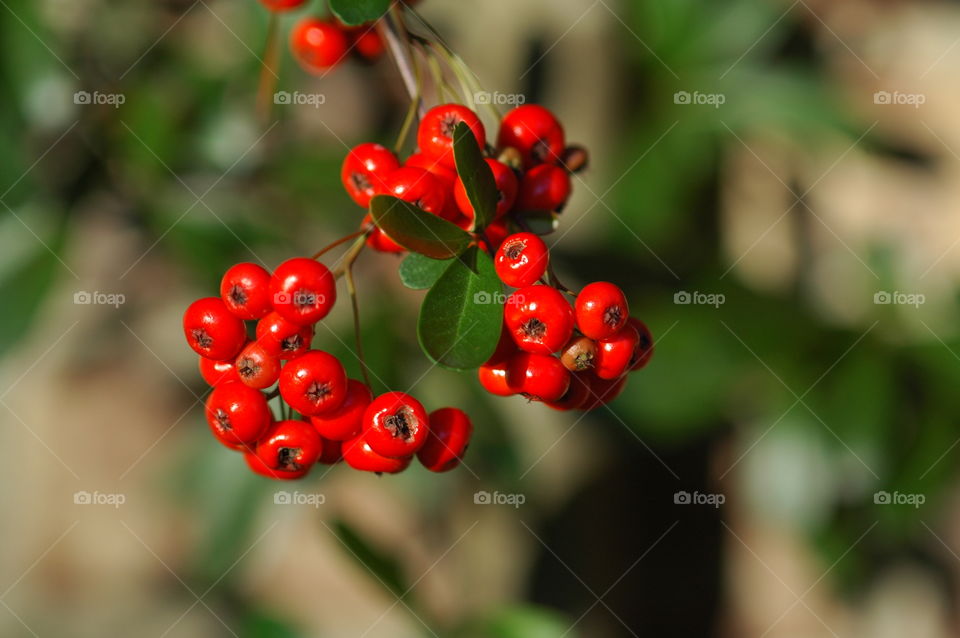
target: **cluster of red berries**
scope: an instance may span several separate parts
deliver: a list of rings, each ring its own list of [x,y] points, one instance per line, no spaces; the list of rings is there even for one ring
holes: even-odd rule
[[[523,232],[509,236],[498,249],[494,261],[497,274],[505,284],[516,289],[507,299],[504,308],[504,323],[500,341],[494,354],[478,371],[479,382],[489,393],[501,396],[520,394],[559,410],[591,410],[615,399],[625,387],[627,373],[645,367],[653,355],[653,339],[644,322],[629,315],[628,303],[622,289],[608,282],[595,282],[583,287],[571,307],[563,292],[549,285],[536,283],[545,276],[548,264],[548,250],[542,239],[535,234]]]
[[[378,33],[368,24],[357,26],[346,26],[334,17],[327,19],[312,16],[300,19],[290,32],[290,47],[295,58],[306,71],[319,74],[333,68],[346,59],[351,52],[358,54],[360,58],[370,61],[377,60],[384,51],[384,45]],[[300,8],[307,0],[259,0],[272,12],[285,12]]]
[[[495,220],[484,229],[484,236],[494,251],[510,233],[509,214],[520,216],[525,212],[561,212],[572,191],[570,173],[582,169],[586,163],[586,152],[578,146],[567,147],[563,127],[551,111],[539,105],[532,104],[519,106],[504,116],[500,124],[496,149],[487,149],[485,127],[475,112],[461,104],[442,104],[431,109],[422,117],[417,133],[418,150],[401,163],[394,151],[375,143],[365,143],[355,147],[349,152],[342,166],[341,179],[348,194],[360,207],[367,208],[374,195],[392,195],[451,222],[468,231],[475,231],[475,212],[456,169],[453,147],[454,130],[462,122],[468,126],[481,150],[488,151],[485,160],[492,172],[498,192]],[[375,227],[369,236],[368,245],[382,252],[404,252],[403,248]]]
[[[302,478],[315,463],[333,464],[342,460],[355,469],[380,473],[395,473],[406,469],[415,454],[426,468],[439,473],[458,465],[470,440],[472,425],[466,414],[455,408],[441,408],[428,415],[421,403],[404,392],[388,392],[375,398],[368,384],[347,377],[343,364],[332,354],[311,348],[316,323],[326,317],[336,302],[335,276],[327,267],[312,258],[290,258],[271,273],[257,264],[243,263],[230,267],[221,280],[220,297],[202,298],[192,303],[184,313],[183,328],[188,343],[200,356],[200,373],[213,389],[206,401],[205,416],[216,439],[227,447],[243,452],[252,471],[277,479]],[[277,395],[300,419],[275,420],[267,400]],[[257,322],[250,336],[245,321]]]

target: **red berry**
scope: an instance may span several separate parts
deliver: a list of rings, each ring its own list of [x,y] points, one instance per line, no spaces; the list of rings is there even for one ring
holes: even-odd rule
[[[400,392],[388,392],[379,396],[368,405],[363,416],[363,436],[373,451],[384,456],[395,458],[405,457],[415,453],[422,447],[429,433],[428,415],[420,402],[407,394]]]
[[[504,310],[504,321],[514,340],[521,349],[531,353],[549,354],[560,350],[571,337],[574,326],[574,312],[562,293],[549,286],[541,285],[533,285],[518,289],[507,299]]]
[[[282,420],[271,425],[257,444],[255,453],[268,469],[297,473],[308,469],[316,462],[322,451],[321,437],[309,423],[298,420]]]
[[[484,230],[483,235],[490,243],[490,249],[496,251],[505,239],[511,234],[505,219],[501,219],[492,223]],[[487,242],[480,242],[485,246]]]
[[[261,4],[270,10],[275,12],[286,11],[298,8],[304,4],[305,4],[306,0],[260,0]]]
[[[590,389],[590,395],[580,409],[587,411],[600,407],[612,401],[618,397],[624,389],[627,378],[626,376],[622,376],[616,379],[609,380],[601,379],[592,374],[585,377]]]
[[[497,142],[500,148],[513,147],[521,153],[525,166],[529,167],[543,162],[558,163],[565,147],[565,138],[562,126],[551,111],[542,106],[534,104],[527,104],[516,107],[506,114],[501,122]]]
[[[481,365],[478,369],[478,379],[482,387],[488,392],[497,396],[511,396],[517,393],[507,384],[507,371],[508,361]]]
[[[333,465],[343,460],[342,449],[342,442],[340,441],[327,439],[321,436],[322,443],[320,456],[316,462],[326,465]]]
[[[312,17],[302,19],[292,28],[290,44],[293,55],[305,70],[312,73],[320,74],[333,67],[346,57],[349,47],[348,39],[342,29],[337,25],[331,22]]]
[[[454,185],[458,178],[456,171],[421,152],[411,154],[404,163],[404,166],[417,167],[425,169],[441,180],[448,189],[452,191]]]
[[[281,368],[279,356],[272,354],[262,345],[255,341],[248,344],[239,354],[235,363],[235,370],[241,381],[246,385],[255,389],[263,389],[271,386],[277,382]]]
[[[631,316],[628,320],[628,325],[632,325],[638,332],[639,339],[637,347],[631,360],[629,370],[637,370],[641,369],[647,365],[652,357],[654,352],[654,343],[652,335],[645,323]]]
[[[392,253],[402,253],[406,251],[404,247],[396,243],[379,228],[374,225],[371,215],[369,213],[363,218],[362,228],[370,230],[366,240],[366,245],[379,252]]]
[[[223,361],[233,359],[246,342],[246,330],[242,320],[230,312],[223,300],[216,297],[200,298],[191,304],[184,313],[183,328],[186,339],[191,348],[199,354],[208,358]]]
[[[223,444],[233,448],[251,446],[260,438],[271,422],[272,417],[264,395],[259,391],[237,382],[229,382],[215,387],[207,399],[205,407],[206,419],[216,438]]]
[[[364,58],[371,61],[380,57],[384,51],[384,44],[378,33],[372,28],[363,27],[361,32],[352,34],[353,44],[353,48]]]
[[[321,436],[327,439],[342,441],[356,437],[361,433],[364,413],[367,407],[373,400],[372,392],[366,384],[354,379],[348,379],[346,396],[341,404],[336,408],[317,416],[309,417],[311,422]]]
[[[265,464],[261,458],[252,452],[245,452],[244,457],[249,468],[255,473],[262,476],[276,480],[293,480],[301,478],[308,473],[309,468],[305,468],[299,471],[294,472],[272,469]]]
[[[516,199],[518,190],[518,180],[513,170],[497,160],[486,158],[486,162],[492,171],[498,192],[498,197],[495,218],[502,218],[512,207]],[[453,192],[456,204],[460,212],[470,219],[471,225],[475,219],[475,213],[472,205],[468,197],[462,180],[458,177],[455,183]]]
[[[465,122],[469,127],[481,149],[485,148],[486,138],[484,126],[476,114],[467,107],[457,104],[444,104],[432,108],[424,115],[419,126],[417,140],[420,151],[449,168],[455,169],[455,160],[453,150],[453,137],[455,129],[460,122]]]
[[[326,266],[313,259],[300,257],[287,260],[276,269],[270,281],[270,292],[275,311],[290,322],[301,325],[313,324],[325,317],[334,306],[336,299],[336,286],[334,277]]]
[[[588,337],[575,335],[571,339],[564,347],[560,355],[561,361],[566,368],[572,372],[581,372],[592,369],[596,365],[597,347],[597,343]]]
[[[544,402],[548,407],[560,411],[565,411],[579,409],[591,398],[589,382],[580,374],[571,374],[569,387],[565,394],[559,399],[555,401]]]
[[[636,329],[628,323],[621,330],[607,338],[597,341],[597,351],[594,372],[599,378],[609,380],[618,378],[628,371],[640,341],[639,334]]]
[[[266,351],[277,356],[281,359],[291,359],[299,356],[309,350],[314,334],[314,327],[309,325],[301,326],[286,320],[276,312],[271,312],[257,323],[256,330],[256,341],[266,349]]]
[[[270,275],[268,271],[259,265],[251,263],[239,263],[228,269],[221,280],[220,293],[222,299],[230,311],[241,319],[252,320],[261,318],[272,310],[269,288]]]
[[[448,216],[447,200],[448,194],[442,182],[433,173],[418,167],[404,166],[388,174],[384,180],[385,189],[384,193],[398,198],[415,205],[428,212],[441,217]]]
[[[521,352],[514,355],[507,366],[507,384],[515,392],[523,395],[531,399],[550,402],[559,400],[568,390],[570,383],[570,373],[563,365],[558,358],[544,354],[534,354],[526,352]]]
[[[446,472],[456,467],[460,462],[469,444],[473,429],[472,424],[467,414],[457,408],[447,407],[432,412],[429,416],[430,429],[428,437],[422,448],[417,452],[417,456],[421,463],[429,470],[435,472]]]
[[[367,208],[371,198],[375,195],[385,192],[386,188],[383,180],[387,175],[400,167],[399,160],[391,150],[379,144],[373,143],[364,143],[353,148],[347,155],[342,165],[341,172],[341,180],[349,196],[361,207]]]
[[[200,356],[199,359],[199,368],[202,378],[211,386],[216,386],[231,381],[241,381],[237,373],[233,361],[219,361]]]
[[[598,340],[608,337],[619,331],[627,322],[629,315],[629,310],[626,298],[622,290],[614,284],[600,281],[589,284],[582,289],[575,302],[575,312],[577,327],[583,334],[593,339]]]
[[[344,461],[351,467],[358,470],[372,472],[379,474],[385,473],[392,474],[401,472],[408,467],[412,459],[412,455],[399,458],[386,457],[374,451],[367,442],[365,437],[361,436],[342,443],[341,448]]]
[[[330,354],[319,350],[312,350],[288,362],[281,371],[279,382],[280,394],[291,407],[302,415],[311,416],[335,409],[344,401],[347,391],[347,378],[343,367],[337,358]]]
[[[544,275],[548,264],[548,249],[543,239],[532,233],[524,232],[511,235],[503,242],[495,254],[494,263],[497,274],[506,285],[517,288],[533,285]]]
[[[571,181],[568,173],[560,167],[550,164],[542,164],[534,167],[527,172],[520,181],[515,206],[518,211],[555,211],[561,209],[569,198],[571,191]]]

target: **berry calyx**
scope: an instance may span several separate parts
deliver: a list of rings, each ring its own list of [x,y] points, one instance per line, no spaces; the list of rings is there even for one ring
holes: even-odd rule
[[[456,167],[453,149],[453,137],[455,129],[460,122],[466,123],[475,137],[479,148],[483,149],[486,143],[486,135],[484,127],[478,116],[470,109],[460,104],[443,104],[430,109],[423,117],[418,128],[417,140],[420,151],[440,163],[452,169]]]
[[[518,150],[523,158],[524,165],[528,168],[537,164],[558,162],[565,148],[565,138],[562,125],[550,110],[537,104],[524,104],[513,109],[504,116],[501,122],[497,142],[499,148],[512,147]]]
[[[596,342],[588,337],[582,336],[578,337],[574,336],[570,341],[563,349],[561,355],[561,361],[566,368],[572,372],[581,372],[590,369],[594,367],[598,349]]]
[[[379,144],[373,143],[364,143],[352,148],[345,158],[341,170],[341,181],[349,196],[361,207],[367,208],[373,196],[387,191],[384,181],[386,176],[400,167],[400,162],[394,153],[389,149]]]
[[[318,415],[309,417],[311,422],[319,434],[327,439],[341,441],[354,438],[361,433],[364,413],[367,407],[373,400],[372,392],[366,384],[354,379],[348,379],[346,395],[342,403],[336,408]]]
[[[304,416],[311,416],[336,409],[344,401],[347,391],[347,378],[343,367],[337,358],[330,354],[319,350],[312,350],[287,363],[282,369],[279,380],[279,387],[282,398],[295,410]]]
[[[290,322],[275,312],[271,312],[257,323],[255,333],[257,342],[264,347],[266,351],[277,356],[282,360],[295,358],[309,350],[314,334],[314,327],[309,325],[303,326]]]
[[[242,320],[230,312],[223,300],[217,297],[200,298],[188,307],[183,316],[183,330],[187,341],[191,348],[200,355],[211,359],[223,361],[232,359],[246,343],[246,331]]]
[[[504,309],[504,320],[508,330],[519,348],[531,353],[548,354],[559,351],[571,337],[574,326],[574,311],[562,294],[550,286],[534,285],[518,289],[507,299]]]
[[[494,219],[502,218],[514,205],[517,195],[519,185],[516,175],[513,170],[497,160],[486,158],[485,161],[490,168],[493,174],[498,194],[496,209]],[[473,206],[468,197],[462,180],[458,177],[455,182],[453,192],[455,202],[460,212],[469,219],[471,229],[474,223],[476,215]]]
[[[251,263],[239,263],[228,269],[221,280],[220,291],[221,297],[227,307],[233,314],[242,319],[251,320],[260,319],[272,310],[271,300],[269,291],[270,273],[261,266]]]
[[[459,465],[468,446],[472,435],[473,426],[467,414],[456,408],[449,407],[436,410],[429,414],[430,431],[426,441],[417,453],[418,460],[429,470],[435,472],[445,472],[451,470]]]
[[[267,466],[262,459],[253,452],[244,452],[244,458],[248,466],[254,473],[264,477],[276,480],[294,480],[304,477],[309,471],[309,467],[298,471],[286,471],[277,469],[273,469]]]
[[[308,470],[318,459],[322,450],[321,437],[309,423],[297,420],[281,420],[270,426],[256,446],[255,454],[263,463],[269,469],[295,473]]]
[[[527,172],[520,181],[515,207],[519,211],[557,211],[563,208],[571,193],[571,184],[569,174],[561,168],[552,164],[543,164],[534,167]]]
[[[568,390],[570,383],[570,373],[557,358],[549,355],[520,352],[513,356],[507,365],[507,384],[516,393],[522,394],[532,400],[551,402],[561,399]]]
[[[577,328],[585,335],[596,340],[603,339],[616,333],[625,325],[629,317],[629,309],[626,298],[622,290],[614,284],[600,281],[586,285],[577,297],[575,303],[575,311]]]
[[[264,389],[273,385],[279,377],[281,368],[279,356],[272,354],[262,345],[254,340],[242,349],[237,358],[234,367],[241,382],[254,389]]]
[[[421,403],[406,393],[398,392],[387,392],[374,399],[366,409],[363,418],[363,436],[373,451],[381,455],[393,458],[408,456],[417,452],[423,445],[429,433],[429,422],[427,413]]]
[[[293,323],[300,325],[313,324],[322,319],[329,313],[336,301],[335,278],[326,266],[312,259],[300,257],[290,259],[284,262],[274,271],[269,288],[274,310],[284,318]]]
[[[391,474],[399,473],[408,467],[412,459],[412,455],[398,458],[387,457],[374,451],[366,440],[365,436],[361,435],[357,438],[346,441],[341,444],[343,459],[349,466],[355,469],[380,474],[386,473]]]
[[[299,21],[291,31],[290,44],[293,55],[302,67],[310,73],[321,74],[339,63],[346,57],[349,47],[348,39],[342,29],[332,22],[312,17],[308,17]]]
[[[628,323],[621,330],[607,338],[597,341],[597,349],[596,364],[594,372],[601,379],[610,380],[618,378],[628,371],[637,350],[640,339],[637,329]]]
[[[215,387],[207,399],[205,406],[205,413],[207,421],[216,438],[225,445],[234,449],[253,445],[262,435],[269,425],[272,418],[264,394],[239,382],[228,382]]]
[[[548,249],[543,239],[532,233],[524,232],[511,235],[505,239],[497,250],[494,259],[494,264],[497,275],[506,285],[517,288],[533,285],[544,275],[548,264]]]

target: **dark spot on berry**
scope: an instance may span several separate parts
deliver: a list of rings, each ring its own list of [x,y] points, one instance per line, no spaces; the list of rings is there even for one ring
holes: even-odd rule
[[[238,306],[244,306],[247,302],[247,296],[245,290],[238,284],[234,284],[229,293],[229,297],[234,304]]]
[[[213,339],[203,328],[196,328],[191,331],[191,336],[200,348],[210,348],[213,344]]]
[[[547,324],[537,318],[532,318],[520,326],[521,331],[525,337],[539,341],[544,337],[547,329]]]
[[[281,350],[284,352],[294,352],[302,347],[302,340],[299,334],[294,334],[282,340],[281,345]]]
[[[405,441],[411,441],[417,428],[417,420],[412,411],[409,407],[402,407],[395,413],[389,416],[384,419],[384,428],[396,438],[401,438]]]
[[[603,322],[609,326],[616,326],[620,324],[623,318],[623,309],[618,305],[609,307],[604,311]]]
[[[353,172],[350,177],[351,182],[355,188],[361,191],[366,191],[372,189],[372,183],[365,174],[358,172]]]
[[[283,447],[278,450],[278,462],[282,469],[288,471],[298,471],[303,468],[297,460],[302,451],[300,448],[291,448]]]
[[[219,427],[225,430],[231,430],[232,426],[230,420],[230,415],[226,411],[221,408],[218,408],[214,416],[217,423]]]
[[[251,357],[244,357],[237,362],[236,367],[238,373],[241,377],[248,378],[253,376],[261,369]]]
[[[545,162],[549,157],[551,153],[548,144],[542,140],[538,140],[531,149],[531,157],[539,163]]]
[[[440,123],[440,128],[441,132],[445,137],[452,138],[454,134],[456,127],[461,120],[458,116],[451,114],[443,118]]]
[[[306,396],[312,403],[319,403],[332,393],[329,383],[323,383],[315,381],[306,389]]]
[[[526,247],[526,242],[521,239],[509,241],[504,247],[505,256],[512,261],[516,260],[522,255],[524,250]]]

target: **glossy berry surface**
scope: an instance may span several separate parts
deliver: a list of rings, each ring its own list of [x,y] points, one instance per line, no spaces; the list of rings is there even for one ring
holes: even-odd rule
[[[320,350],[312,350],[288,362],[281,371],[279,382],[280,394],[291,407],[302,415],[311,416],[335,409],[345,400],[347,389],[347,378],[343,367],[336,357]]]
[[[622,290],[614,284],[607,282],[595,282],[585,286],[577,297],[575,303],[575,312],[577,328],[585,335],[596,340],[603,339],[612,335],[621,329],[627,322],[629,315],[629,309],[626,298]]]
[[[236,374],[245,385],[255,389],[265,389],[277,382],[281,368],[279,356],[271,353],[262,345],[254,341],[245,346],[237,357],[235,364]]]
[[[486,143],[486,136],[484,127],[478,116],[467,107],[457,104],[444,104],[432,108],[424,115],[418,128],[417,141],[421,152],[449,168],[454,169],[456,165],[453,150],[453,137],[455,129],[460,122],[466,123],[477,141],[479,148],[483,149]]]
[[[260,437],[267,428],[272,418],[263,393],[237,382],[229,382],[215,387],[208,397],[205,406],[205,413],[209,426],[218,440],[229,447],[237,447],[252,446]]]
[[[574,326],[574,312],[562,293],[551,287],[543,285],[534,285],[518,289],[508,298],[504,308],[504,320],[508,330],[519,348],[531,353],[548,354],[559,351],[571,337]]]
[[[384,180],[386,176],[400,167],[400,162],[394,153],[389,149],[379,144],[373,143],[364,143],[353,148],[347,155],[342,165],[341,172],[341,180],[349,196],[361,207],[368,208],[371,197],[386,191]]]
[[[375,398],[366,408],[363,419],[363,436],[373,451],[384,456],[395,458],[403,457],[416,453],[425,442],[429,432],[429,422],[427,413],[421,403],[406,393],[398,392],[387,392]]]
[[[654,343],[652,334],[646,324],[638,319],[631,317],[628,320],[628,325],[631,325],[637,330],[639,338],[637,348],[631,360],[630,370],[638,370],[643,368],[648,364],[654,353]]]
[[[230,312],[223,300],[217,297],[206,297],[193,302],[184,313],[183,322],[183,329],[187,342],[193,350],[202,356],[217,360],[230,360],[238,353],[246,341],[246,331],[242,320]]]
[[[332,22],[311,17],[302,19],[292,29],[290,37],[290,45],[294,57],[305,70],[312,73],[320,74],[340,63],[347,55],[349,47],[349,42],[346,35],[340,27]]]
[[[566,368],[573,372],[582,372],[593,368],[596,362],[597,350],[597,343],[588,337],[582,336],[574,336],[563,349],[560,357],[561,361]]]
[[[485,161],[493,173],[498,195],[495,219],[503,217],[513,206],[516,200],[519,184],[516,175],[513,170],[497,160],[486,158]],[[456,205],[460,212],[469,219],[472,226],[475,219],[475,214],[473,206],[469,199],[462,181],[458,177],[455,182],[453,192]]]
[[[259,321],[256,326],[256,341],[266,349],[269,353],[277,355],[281,359],[289,359],[297,357],[309,350],[314,334],[313,326],[303,326],[290,322],[277,313],[272,312]]]
[[[275,311],[290,322],[300,325],[312,324],[322,319],[330,312],[336,301],[335,279],[327,267],[315,260],[303,257],[290,259],[282,263],[274,272],[270,282],[270,294]]]
[[[559,121],[549,109],[535,104],[524,104],[513,109],[503,117],[500,126],[497,143],[499,148],[512,147],[520,151],[525,167],[530,167],[544,162],[555,163],[559,161],[564,151],[565,145],[564,130]]]
[[[415,205],[428,212],[440,216],[448,215],[447,199],[448,195],[442,184],[434,174],[422,168],[410,166],[404,166],[392,172],[386,176],[384,193],[388,194]]]
[[[208,385],[214,386],[231,381],[241,381],[236,372],[233,361],[219,361],[200,356],[199,359],[199,369],[202,377]]]
[[[220,291],[221,297],[230,312],[242,319],[253,320],[261,318],[273,310],[269,291],[270,273],[261,266],[251,263],[239,263],[228,269],[221,280]]]
[[[504,240],[495,254],[494,261],[496,273],[504,284],[515,288],[519,288],[533,285],[544,275],[548,264],[548,250],[546,245],[540,237],[532,233],[524,232],[511,235]]]
[[[597,351],[594,372],[599,378],[609,380],[616,379],[629,370],[639,344],[640,338],[636,329],[629,323],[616,333],[604,339],[597,341]]]
[[[265,6],[268,9],[275,12],[287,11],[299,8],[306,3],[306,0],[260,0],[261,4]]]
[[[473,426],[467,414],[459,409],[451,407],[437,409],[429,414],[430,431],[426,441],[417,453],[418,460],[429,470],[435,472],[446,472],[459,465],[468,446],[473,432]]]
[[[244,458],[251,471],[258,475],[275,480],[295,480],[303,477],[309,472],[309,468],[305,468],[299,471],[288,471],[273,469],[267,466],[260,457],[256,455],[253,451],[245,451]]]
[[[534,167],[524,175],[520,181],[515,206],[520,211],[556,211],[561,209],[569,198],[571,191],[571,181],[568,173],[560,167],[550,164],[543,164]]]
[[[521,352],[512,357],[507,366],[507,383],[512,390],[533,400],[546,401],[558,401],[567,391],[570,384],[570,373],[557,358],[549,355]]]
[[[398,473],[404,470],[409,466],[413,455],[397,458],[388,457],[378,453],[371,448],[363,435],[342,443],[342,450],[343,460],[353,469],[381,474],[385,473],[390,474]]]
[[[276,422],[269,427],[257,444],[255,452],[265,466],[273,470],[279,470],[296,473],[310,468],[318,459],[322,450],[322,441],[320,436],[309,423],[298,420],[283,420]]]
[[[327,439],[341,441],[354,438],[361,433],[364,413],[367,407],[373,400],[372,392],[366,384],[354,379],[349,379],[345,398],[341,404],[336,408],[317,416],[310,417],[311,422],[319,434]]]

